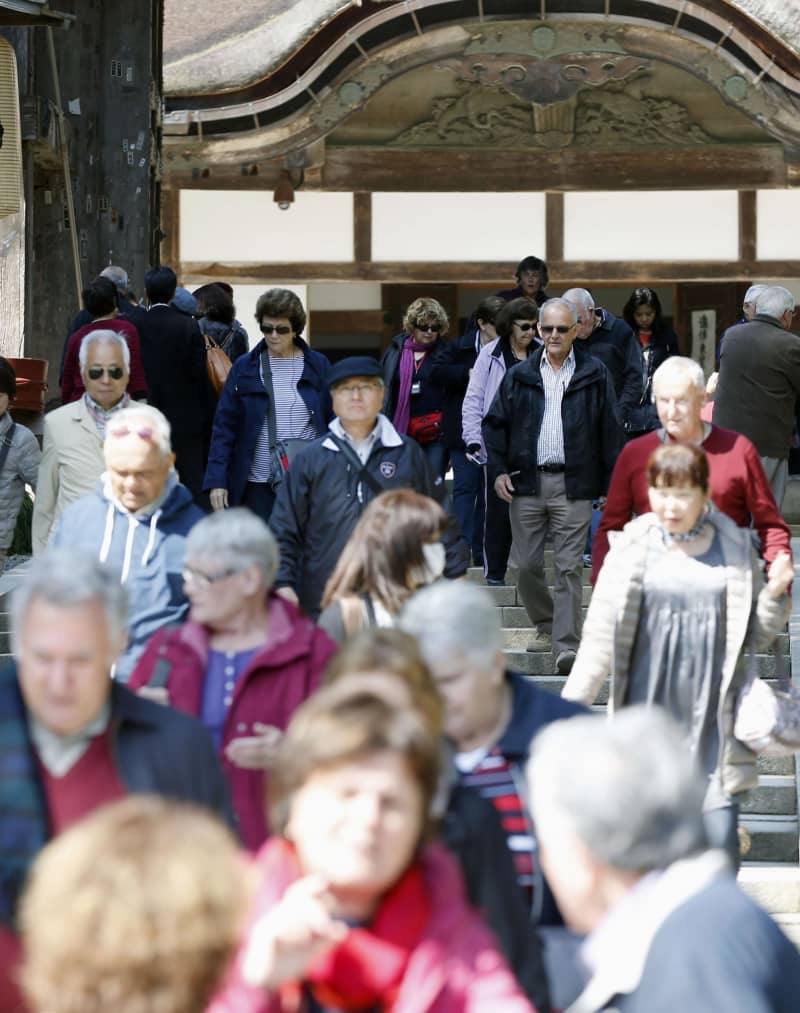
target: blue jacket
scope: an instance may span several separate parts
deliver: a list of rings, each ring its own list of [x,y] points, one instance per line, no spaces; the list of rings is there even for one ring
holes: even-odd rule
[[[119,774],[129,793],[152,793],[202,806],[232,825],[233,817],[226,783],[208,731],[196,720],[173,709],[143,699],[119,684],[112,683],[109,731]],[[19,689],[15,665],[0,668],[0,858],[0,925],[13,926],[16,907],[30,865],[51,835],[43,787],[29,730],[28,714]]]
[[[135,517],[112,500],[107,479],[101,479],[95,491],[67,507],[59,519],[51,544],[85,548],[102,560],[119,569],[129,596],[129,640],[127,649],[117,662],[115,677],[125,682],[150,637],[165,625],[182,621],[189,607],[183,591],[183,573],[186,536],[195,523],[204,516],[187,489],[179,483],[174,472],[168,478],[166,498],[150,516]]]
[[[262,339],[255,347],[234,362],[219,399],[214,419],[210,448],[204,483],[204,490],[223,488],[228,490],[230,506],[242,503],[258,439],[268,412],[268,396],[260,375],[260,358],[266,342]],[[332,414],[327,382],[330,363],[326,356],[312,349],[300,338],[294,340],[303,351],[304,367],[297,389],[309,412],[318,437],[325,433]]]

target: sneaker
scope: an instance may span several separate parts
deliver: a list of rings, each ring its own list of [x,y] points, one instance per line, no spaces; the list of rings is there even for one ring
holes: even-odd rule
[[[542,652],[550,652],[552,648],[552,642],[550,634],[539,631],[535,631],[532,640],[526,648],[527,652],[535,653]]]
[[[494,587],[505,587],[505,579],[500,579],[487,577],[486,582],[487,586]]]
[[[587,553],[582,556],[583,567],[591,569],[592,565],[592,558],[591,554]]]
[[[559,653],[556,659],[556,669],[559,674],[567,676],[571,672],[576,656],[576,652],[572,650],[566,650]]]

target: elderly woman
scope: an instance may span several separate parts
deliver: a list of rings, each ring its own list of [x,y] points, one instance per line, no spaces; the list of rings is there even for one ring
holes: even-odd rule
[[[336,645],[292,605],[270,591],[278,564],[278,547],[266,524],[245,508],[207,516],[192,529],[187,540],[183,587],[190,603],[189,619],[182,627],[161,629],[151,640],[132,674],[130,685],[152,696],[157,689],[162,700],[199,718],[209,730],[221,754],[223,768],[229,781],[242,840],[249,849],[260,847],[268,833],[264,811],[265,783],[284,731],[295,709],[317,686]]]
[[[338,642],[368,626],[391,626],[406,601],[417,588],[442,577],[446,554],[440,538],[448,523],[447,515],[438,503],[409,489],[400,489],[381,494],[369,504],[349,539],[325,588],[319,625]]]
[[[196,1013],[204,1009],[235,950],[247,906],[249,881],[235,842],[228,830],[202,810],[149,795],[138,795],[102,807],[58,837],[37,857],[21,906],[21,921],[25,951],[23,984],[31,1013],[136,1013],[146,1010],[162,1013]],[[69,912],[69,932],[53,917],[54,911]]]
[[[79,400],[84,393],[85,385],[83,366],[79,358],[79,352],[86,336],[94,331],[115,332],[122,336],[129,348],[128,363],[131,396],[136,400],[147,397],[147,385],[142,362],[139,333],[133,323],[119,316],[117,287],[107,277],[97,277],[82,293],[84,307],[92,316],[91,322],[81,327],[69,336],[65,349],[61,385],[62,405]]]
[[[331,417],[331,408],[326,379],[331,365],[325,356],[310,349],[301,336],[306,323],[306,313],[298,297],[287,289],[273,288],[262,294],[257,301],[255,315],[264,338],[234,362],[217,405],[204,484],[214,510],[221,510],[231,505],[246,505],[267,522],[271,514],[277,489],[296,447],[323,434]]]
[[[405,313],[402,333],[393,338],[381,361],[386,392],[383,412],[393,423],[398,433],[412,437],[423,449],[435,474],[442,479],[447,469],[448,453],[444,441],[443,417],[446,394],[443,386],[433,378],[434,367],[440,360],[444,347],[443,337],[447,333],[449,322],[446,311],[434,298],[421,297],[411,303]]]
[[[79,357],[80,370],[85,390],[80,400],[67,404],[44,416],[43,452],[33,514],[32,540],[34,554],[44,550],[57,520],[66,506],[92,491],[105,470],[103,447],[107,422],[117,413],[131,405],[127,391],[130,375],[130,350],[124,335],[114,331],[97,329],[86,333],[80,346]]]
[[[562,695],[591,704],[610,674],[609,711],[635,703],[663,706],[682,725],[688,746],[708,780],[705,806],[711,843],[725,848],[738,865],[737,796],[756,784],[755,755],[733,738],[734,709],[746,675],[741,659],[743,647],[770,642],[785,623],[790,604],[786,591],[794,575],[788,552],[777,555],[765,585],[749,529],[739,529],[728,517],[709,507],[709,469],[705,453],[691,444],[659,447],[648,460],[647,471],[651,512],[632,520],[613,544],[596,584],[575,663]]]
[[[482,347],[471,374],[462,409],[462,434],[469,458],[485,469],[486,455],[481,426],[503,378],[507,370],[528,357],[530,350],[540,343],[536,329],[539,313],[538,304],[527,298],[516,298],[509,302],[497,315],[495,325],[498,337]],[[486,503],[484,537],[484,571],[489,585],[503,585],[512,541],[508,504],[499,498],[493,488],[486,487]]]
[[[297,1011],[391,1010],[395,1013],[497,1013],[520,1013],[531,1010],[487,931],[465,901],[461,878],[450,854],[426,842],[431,801],[439,779],[439,744],[413,710],[398,710],[394,697],[342,685],[322,690],[296,713],[279,751],[271,793],[273,823],[282,836],[269,842],[257,859],[262,881],[255,908],[256,916],[232,980],[211,1008],[212,1013],[235,1010],[243,1013]]]

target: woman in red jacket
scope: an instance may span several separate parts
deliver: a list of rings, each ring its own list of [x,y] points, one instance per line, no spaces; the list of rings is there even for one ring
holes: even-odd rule
[[[322,689],[296,713],[280,747],[271,788],[272,823],[279,835],[269,841],[256,860],[261,881],[249,931],[229,980],[210,1007],[210,1013],[367,1013],[531,1013],[532,1007],[519,990],[490,933],[465,900],[463,884],[453,858],[441,846],[426,844],[431,799],[438,785],[440,745],[413,709],[398,707],[395,695],[343,684]]]
[[[334,642],[293,606],[270,591],[278,565],[278,545],[266,524],[246,508],[236,508],[207,516],[192,529],[187,539],[184,587],[190,602],[189,620],[182,626],[160,630],[151,640],[131,676],[130,687],[200,718],[214,738],[230,785],[242,840],[249,849],[257,849],[269,835],[264,812],[266,781],[280,741],[294,711],[318,685],[327,661],[337,648]]]

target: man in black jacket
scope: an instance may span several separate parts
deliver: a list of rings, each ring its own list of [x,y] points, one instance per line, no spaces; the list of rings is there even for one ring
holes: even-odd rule
[[[150,403],[161,411],[170,422],[177,469],[181,481],[191,492],[197,502],[204,504],[203,483],[214,411],[216,403],[207,373],[204,341],[196,320],[171,305],[177,285],[176,275],[168,266],[150,270],[145,277],[145,288],[150,305],[148,311],[135,319],[140,336],[142,360],[147,380]]]
[[[640,405],[643,388],[643,360],[639,342],[628,324],[601,307],[596,307],[591,293],[587,289],[573,288],[564,293],[563,298],[572,304],[578,316],[577,340],[584,342],[592,355],[604,363],[611,375],[618,404],[618,409],[623,425],[627,425],[629,413]]]
[[[51,550],[37,557],[12,600],[12,640],[17,663],[0,671],[0,952],[14,952],[15,909],[31,864],[47,841],[99,806],[132,793],[155,793],[175,800],[196,803],[232,823],[226,783],[209,734],[195,719],[138,696],[110,678],[111,667],[124,646],[128,599],[116,572],[78,550]],[[10,968],[0,960],[0,996]]]
[[[361,355],[336,362],[328,376],[335,416],[326,435],[312,442],[297,455],[279,489],[270,524],[280,546],[280,565],[275,583],[278,592],[303,607],[312,617],[319,614],[322,594],[340,554],[367,504],[380,492],[407,487],[447,505],[445,483],[434,474],[421,447],[407,436],[400,436],[380,410],[385,395],[381,368],[377,360]],[[444,575],[452,578],[464,575],[468,564],[468,551],[454,520],[442,539],[446,554]]]
[[[488,456],[488,477],[499,497],[509,503],[513,538],[519,562],[518,590],[536,632],[530,650],[552,650],[559,673],[568,674],[574,660],[580,635],[582,594],[582,556],[591,518],[591,502],[605,493],[623,440],[612,379],[606,367],[575,341],[578,316],[569,301],[554,298],[543,305],[538,325],[544,346],[506,374],[482,427]],[[544,576],[544,544],[548,534],[553,538],[555,577],[552,597]]]

